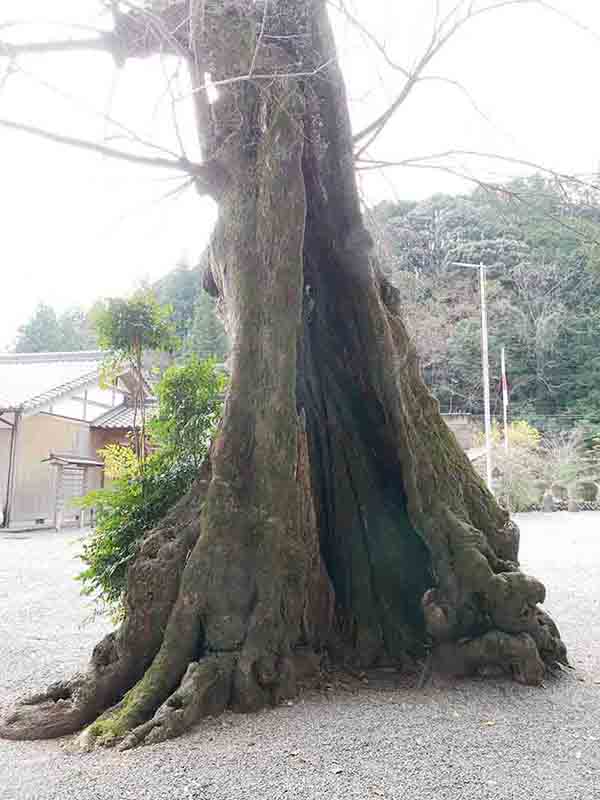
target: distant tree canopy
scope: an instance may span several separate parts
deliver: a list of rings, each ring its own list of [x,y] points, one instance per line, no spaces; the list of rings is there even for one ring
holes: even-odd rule
[[[195,303],[202,290],[199,270],[184,263],[180,263],[174,269],[170,271],[152,287],[158,301],[162,305],[170,305],[173,310],[172,319],[175,324],[177,336],[183,341],[189,332],[193,324]]]
[[[196,267],[179,264],[159,281],[149,288],[160,306],[171,306],[171,320],[180,343],[180,350],[188,355],[196,355],[200,358],[212,357],[220,361],[225,359],[228,349],[227,337],[224,328],[215,311],[215,302],[201,287],[201,271]],[[99,345],[92,318],[102,303],[97,303],[88,314],[80,308],[71,309],[60,314],[50,306],[45,304],[38,305],[31,318],[19,328],[15,348],[15,352],[56,352],[94,349]]]
[[[513,181],[495,192],[479,189],[469,196],[437,195],[421,203],[382,204],[374,210],[373,225],[383,261],[395,284],[401,289],[406,317],[420,354],[424,377],[445,410],[480,412],[482,399],[479,289],[477,271],[452,266],[455,261],[487,265],[487,279],[492,397],[499,407],[500,349],[506,347],[513,414],[546,429],[550,426],[568,428],[584,420],[600,423],[600,195],[592,190],[583,190],[577,182],[561,183],[535,176]]]
[[[185,341],[185,348],[187,352],[194,354],[203,359],[211,357],[221,361],[226,358],[229,347],[227,336],[223,325],[216,313],[214,300],[204,290],[200,290],[194,306],[192,323]]]
[[[92,325],[88,316],[82,309],[74,308],[59,314],[48,304],[40,303],[29,320],[19,328],[15,347],[15,351],[22,353],[72,351],[77,351],[93,349],[97,346],[97,339]]]
[[[201,283],[202,267],[191,267],[182,263],[152,287],[160,304],[168,303],[172,308],[176,331],[181,341],[182,349],[186,354],[195,355],[201,359],[212,358],[222,361],[226,358],[228,347],[226,332],[216,313],[215,302],[202,288]]]

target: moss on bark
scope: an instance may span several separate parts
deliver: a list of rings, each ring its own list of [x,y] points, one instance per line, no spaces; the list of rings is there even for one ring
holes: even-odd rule
[[[280,0],[255,60],[256,29],[264,23],[253,3],[230,0],[202,7],[203,20],[184,20],[195,40],[190,68],[202,84],[206,70],[216,81],[247,73],[251,65],[275,76],[268,82],[246,80],[224,85],[218,102],[210,107],[196,97],[205,155],[228,172],[220,193],[220,213],[211,248],[209,284],[226,309],[232,349],[232,376],[221,428],[193,491],[142,545],[129,573],[126,620],[121,630],[98,646],[87,675],[54,687],[15,709],[0,724],[0,734],[15,738],[62,735],[92,722],[81,742],[133,746],[179,734],[200,717],[228,706],[247,712],[295,694],[299,656],[324,651],[342,664],[378,665],[431,652],[436,665],[463,674],[495,666],[526,683],[539,683],[546,668],[567,658],[554,622],[538,607],[545,597],[542,584],[518,571],[518,533],[473,470],[421,380],[416,355],[401,320],[400,298],[379,272],[363,225],[353,171],[352,142],[344,87],[323,1]]]

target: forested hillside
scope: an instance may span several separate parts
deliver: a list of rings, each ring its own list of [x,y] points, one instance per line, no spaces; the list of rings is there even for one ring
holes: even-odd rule
[[[500,412],[500,348],[506,347],[512,418],[525,419],[542,430],[566,430],[587,422],[600,423],[600,192],[583,182],[560,182],[535,176],[517,180],[494,191],[482,188],[463,196],[438,195],[419,203],[382,203],[371,214],[371,225],[382,262],[403,296],[404,314],[420,354],[424,377],[446,412],[482,413],[480,307],[477,271],[453,266],[455,261],[486,264],[493,411]],[[210,297],[201,288],[201,269],[180,264],[152,287],[159,303],[171,305],[182,352],[225,359],[228,341]],[[79,308],[60,315],[47,306],[39,306],[29,322],[18,331],[17,351],[86,349],[95,346],[93,327]]]
[[[479,189],[467,196],[437,195],[421,203],[383,203],[372,212],[372,227],[381,257],[404,299],[404,313],[420,354],[424,376],[445,411],[482,412],[482,398],[479,289],[477,271],[453,266],[454,261],[486,264],[489,321],[492,403],[499,412],[500,348],[506,347],[512,416],[526,419],[544,430],[569,428],[584,421],[600,422],[600,193],[586,183],[574,181],[562,183],[536,176],[517,180],[497,190]]]

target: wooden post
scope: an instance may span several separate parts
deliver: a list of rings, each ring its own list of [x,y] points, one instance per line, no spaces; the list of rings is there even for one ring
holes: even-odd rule
[[[21,416],[21,412],[15,412],[11,435],[7,481],[7,488],[2,527],[9,528],[14,509],[14,505],[16,481],[16,473]]]
[[[83,467],[82,490],[82,495],[84,498],[88,491],[89,468],[87,466]],[[85,527],[84,520],[85,522],[85,509],[82,505],[80,512],[79,527],[81,528]]]
[[[62,508],[63,496],[62,498],[63,490],[63,473],[64,469],[62,464],[57,464],[56,469],[57,469],[56,484],[55,510],[54,515],[54,526],[59,533],[62,526],[63,511]]]

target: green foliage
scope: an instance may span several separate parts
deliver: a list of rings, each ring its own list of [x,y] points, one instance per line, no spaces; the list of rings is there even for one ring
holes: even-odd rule
[[[534,451],[514,448],[507,455],[503,452],[498,455],[499,475],[495,481],[495,489],[499,502],[513,513],[525,512],[540,507],[543,491],[541,483],[537,476],[539,469],[539,454]]]
[[[127,568],[142,534],[153,527],[188,489],[196,473],[194,465],[188,461],[179,462],[158,453],[147,458],[143,475],[140,475],[138,467],[116,479],[109,487],[91,492],[85,497],[82,506],[96,509],[97,524],[90,537],[84,544],[82,555],[86,568],[80,575],[86,594],[94,595],[113,611],[120,603],[126,584]]]
[[[96,349],[97,345],[97,340],[88,316],[80,309],[74,308],[59,314],[52,308],[44,303],[40,303],[29,320],[19,328],[16,342],[15,351],[23,353],[44,352],[66,352]]]
[[[144,355],[151,351],[162,351],[171,352],[175,349],[177,342],[171,317],[171,307],[161,306],[152,292],[148,290],[140,290],[128,299],[112,298],[96,306],[94,316],[95,327],[98,333],[100,346],[110,353],[105,361],[104,368],[105,375],[109,380],[119,374],[125,364],[136,379],[132,394],[136,415],[140,412],[141,426],[133,432],[133,438],[136,456],[143,474],[146,458],[146,427]]]
[[[86,568],[80,575],[85,593],[93,595],[114,611],[119,609],[126,583],[127,568],[144,533],[155,526],[191,485],[206,452],[220,414],[224,377],[217,372],[213,363],[192,359],[186,366],[169,368],[158,388],[159,414],[150,427],[156,438],[156,450],[147,458],[143,467],[130,449],[114,445],[104,451],[107,473],[113,480],[109,487],[89,493],[82,501],[83,506],[96,509],[96,527],[85,544],[82,555]]]
[[[157,389],[159,401],[159,413],[150,424],[151,432],[159,444],[162,452],[178,460],[188,460],[198,468],[221,410],[221,397],[226,387],[226,376],[217,370],[214,360],[200,361],[193,355],[184,367],[172,366],[165,373]]]
[[[168,306],[161,306],[154,295],[149,289],[136,292],[130,299],[112,298],[97,304],[94,314],[94,323],[98,336],[100,346],[128,360],[137,358],[138,353],[150,350],[172,351],[176,346],[177,342],[171,317],[172,309]]]
[[[104,349],[122,351],[121,356],[130,354],[128,349],[141,330],[143,341],[141,349],[146,351],[156,349],[163,351],[198,355],[199,359],[213,357],[221,362],[226,359],[229,348],[226,332],[216,313],[214,300],[201,288],[201,271],[196,267],[179,264],[154,285],[137,292],[131,300],[117,299],[97,301],[89,314],[75,308],[59,314],[48,305],[40,304],[30,320],[20,328],[15,349],[19,352],[48,352],[95,349],[100,346]]]
[[[200,358],[207,358],[212,357],[220,361],[225,360],[229,347],[226,332],[216,313],[214,301],[205,291],[201,291],[197,298],[194,308],[193,321],[185,343],[185,351],[196,354]]]
[[[516,420],[508,424],[508,436],[510,448],[522,449],[532,451],[536,450],[540,446],[541,440],[541,436],[540,432],[525,420]],[[492,422],[492,443],[494,447],[504,446],[505,436],[504,428],[494,419]],[[477,438],[477,446],[482,446],[485,442],[485,434],[482,432]]]
[[[554,485],[559,485],[568,491],[574,489],[578,483],[598,478],[600,463],[600,451],[593,446],[586,446],[587,437],[584,429],[576,428],[568,432],[543,435],[526,421],[520,420],[509,424],[509,449],[505,449],[503,429],[494,422],[492,433],[494,476],[494,488],[500,502],[512,512],[528,511],[541,505],[543,494]],[[485,459],[479,459],[477,466],[483,472]],[[483,443],[483,434],[478,442]]]
[[[600,196],[595,190],[584,191],[581,186],[534,176],[513,181],[495,192],[479,189],[469,196],[454,197],[438,195],[418,204],[384,204],[374,212],[376,233],[390,277],[401,290],[404,300],[404,314],[421,357],[425,379],[444,410],[482,413],[480,303],[477,271],[453,267],[454,260],[487,265],[488,317],[492,411],[501,412],[500,379],[500,347],[506,347],[512,415],[526,420],[546,433],[568,429],[587,420],[600,425],[600,229]]]
[[[153,288],[157,301],[161,304],[170,306],[172,310],[172,319],[175,325],[175,331],[179,339],[183,342],[193,325],[195,303],[202,291],[201,286],[201,274],[197,268],[192,268],[184,264],[179,264],[163,278],[157,282]]]

